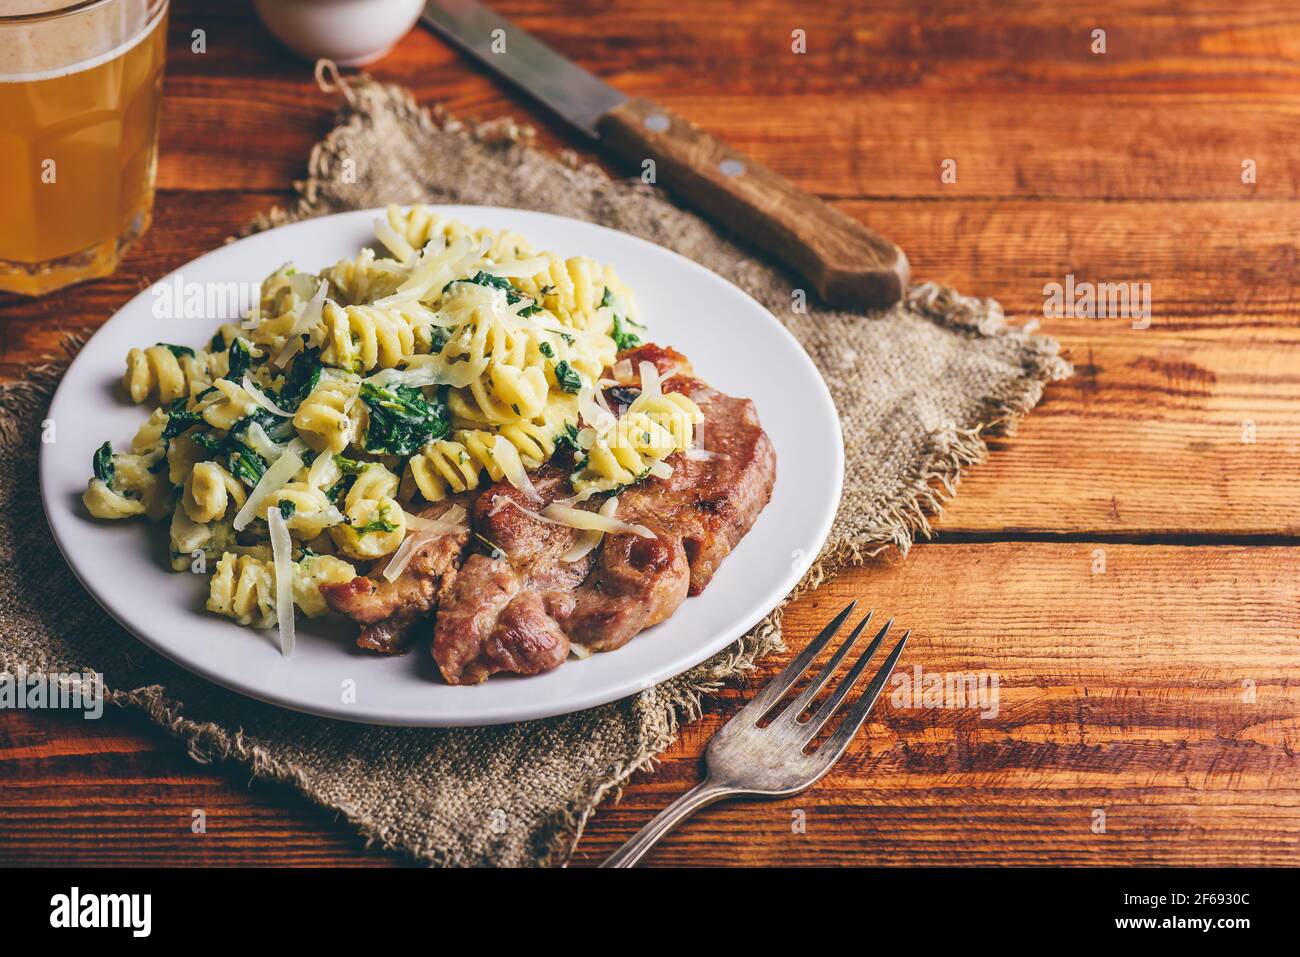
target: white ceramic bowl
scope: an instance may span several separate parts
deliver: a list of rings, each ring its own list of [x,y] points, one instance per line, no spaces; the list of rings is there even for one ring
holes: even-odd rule
[[[253,0],[256,10],[269,31],[287,47],[306,59],[329,58],[340,66],[361,66],[382,58],[411,28],[424,8],[424,0]]]

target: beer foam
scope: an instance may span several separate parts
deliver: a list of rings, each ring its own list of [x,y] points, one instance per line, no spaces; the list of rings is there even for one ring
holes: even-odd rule
[[[110,0],[59,16],[57,11],[80,5],[66,0],[0,0],[0,83],[19,83],[50,79],[86,71],[122,56],[156,29],[166,10],[165,0]],[[15,20],[5,19],[50,13],[49,19]]]

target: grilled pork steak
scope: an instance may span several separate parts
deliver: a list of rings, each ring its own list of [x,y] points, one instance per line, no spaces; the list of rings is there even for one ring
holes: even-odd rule
[[[698,595],[704,590],[720,564],[752,526],[770,498],[776,471],[775,453],[750,400],[732,398],[687,375],[677,375],[662,382],[664,392],[683,392],[692,398],[704,414],[703,435],[707,458],[694,458],[679,452],[668,459],[674,473],[667,480],[650,479],[620,494],[619,516],[629,522],[658,523],[668,534],[681,540],[690,566],[690,595]]]
[[[699,594],[768,502],[775,479],[775,455],[750,400],[730,398],[695,378],[685,357],[673,350],[648,344],[620,354],[636,369],[641,361],[653,362],[661,374],[663,391],[687,393],[704,412],[704,455],[675,454],[668,460],[674,472],[668,480],[649,478],[619,495],[618,518],[649,527],[656,537],[608,533],[598,548],[572,563],[562,560],[578,541],[579,532],[537,516],[538,509],[571,493],[565,471],[549,466],[532,475],[541,503],[504,481],[487,486],[469,506],[473,531],[443,537],[423,547],[395,584],[359,577],[348,584],[322,586],[330,606],[364,625],[359,645],[381,651],[404,650],[412,638],[413,626],[437,606],[432,653],[445,679],[452,684],[477,684],[498,671],[531,676],[560,666],[575,643],[595,652],[618,648],[642,630],[670,617],[688,594]],[[636,390],[622,385],[609,401],[617,406],[636,397]],[[456,569],[468,540],[476,548]],[[429,508],[439,514],[446,504]]]
[[[356,576],[350,582],[321,585],[321,591],[331,609],[350,618],[363,626],[357,641],[358,647],[385,654],[404,653],[413,638],[412,627],[434,608],[454,577],[470,535],[469,528],[430,539],[414,554],[400,576],[392,583],[381,577]],[[424,507],[412,513],[430,519],[438,517],[452,505],[466,500],[460,497]],[[375,568],[376,575],[383,568]]]
[[[504,482],[486,489],[474,509],[476,531],[504,553],[497,561],[473,554],[455,579],[436,619],[433,653],[447,682],[476,683],[499,671],[534,674],[560,665],[574,642],[600,652],[620,647],[638,632],[669,617],[689,594],[700,593],[767,503],[775,480],[775,455],[750,401],[728,397],[689,375],[690,366],[680,354],[654,345],[623,352],[636,368],[640,361],[652,361],[664,376],[663,389],[689,394],[705,414],[705,457],[672,456],[673,475],[667,480],[651,478],[619,495],[618,517],[630,523],[645,525],[657,534],[652,540],[629,534],[606,534],[593,566],[571,567],[560,560],[576,540],[576,532],[531,516],[540,506]],[[539,478],[538,488],[547,503],[562,494],[563,482],[550,472]]]

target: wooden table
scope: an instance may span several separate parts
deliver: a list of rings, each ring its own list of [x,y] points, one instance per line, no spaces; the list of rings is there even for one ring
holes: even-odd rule
[[[915,629],[908,657],[933,672],[996,672],[1002,697],[996,718],[970,710],[899,710],[886,701],[845,759],[819,786],[792,802],[720,805],[691,821],[650,855],[651,864],[1290,864],[1300,843],[1300,368],[1297,117],[1300,112],[1300,13],[1290,3],[1188,1],[1177,18],[1146,5],[948,4],[880,0],[817,13],[781,0],[692,4],[672,14],[656,0],[570,4],[512,0],[501,11],[627,92],[653,97],[901,243],[917,276],[1000,299],[1011,316],[1042,316],[1046,282],[1150,282],[1154,318],[1143,331],[1124,318],[1043,320],[1068,348],[1078,376],[1048,389],[1041,407],[966,480],[930,543],[842,577],[789,609],[787,639],[797,649],[850,597],[860,597]],[[396,862],[281,786],[250,782],[243,769],[199,767],[139,715],[114,713],[95,723],[12,711],[0,717],[0,863],[369,864]],[[334,101],[260,29],[247,6],[177,2],[172,17],[156,223],[116,276],[35,302],[0,299],[0,374],[17,376],[68,332],[90,330],[147,283],[222,241],[263,208],[286,201],[312,144],[328,129]],[[532,108],[419,28],[372,71],[464,116],[513,115],[538,122],[545,144],[579,148]],[[642,775],[589,825],[574,861],[596,862],[698,777],[703,743],[750,691],[739,687],[716,699],[652,773]],[[208,834],[189,833],[194,807],[207,809]],[[206,30],[207,54],[191,54],[191,30]],[[791,54],[791,30],[806,30],[807,54]],[[1106,53],[1092,53],[1094,28],[1106,30]],[[956,160],[957,183],[941,181],[941,164]],[[1258,182],[1242,182],[1250,159]]]

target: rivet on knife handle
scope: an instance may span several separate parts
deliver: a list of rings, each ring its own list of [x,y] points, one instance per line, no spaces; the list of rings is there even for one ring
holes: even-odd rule
[[[684,119],[643,98],[630,98],[596,121],[600,140],[625,159],[639,163],[647,158],[655,161],[656,183],[704,213],[720,227],[761,248],[803,277],[829,306],[853,310],[887,307],[900,299],[909,281],[908,259],[897,246],[858,221],[801,190],[776,173],[732,151]]]

